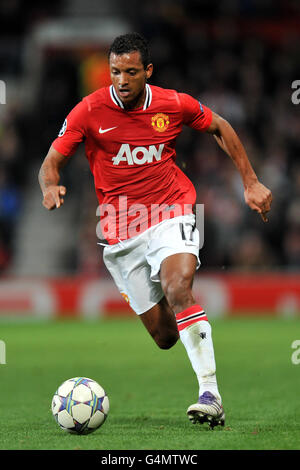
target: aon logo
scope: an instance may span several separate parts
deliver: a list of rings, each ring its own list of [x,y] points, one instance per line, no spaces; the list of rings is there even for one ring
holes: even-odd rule
[[[153,158],[157,161],[161,160],[161,157],[164,146],[164,144],[160,144],[158,148],[154,145],[149,146],[149,148],[143,147],[135,147],[131,152],[129,144],[122,144],[117,155],[112,158],[114,165],[118,165],[122,161],[126,161],[130,165],[137,164],[141,165],[142,164],[149,163],[153,162]]]

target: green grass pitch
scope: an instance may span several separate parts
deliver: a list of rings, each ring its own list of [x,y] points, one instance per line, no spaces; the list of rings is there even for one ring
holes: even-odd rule
[[[102,320],[91,322],[75,321],[27,322],[1,322],[0,327],[0,339],[6,343],[6,364],[0,364],[0,449],[51,449],[113,450],[172,449],[182,450],[237,449],[261,450],[300,449],[300,409],[299,404],[300,366],[292,363],[292,342],[300,337],[299,319],[271,319],[265,318],[211,319],[217,364],[218,381],[227,418],[225,427],[209,430],[207,425],[192,425],[186,417],[186,408],[197,399],[198,389],[195,376],[180,341],[171,350],[160,350],[137,318]],[[53,419],[50,409],[51,399],[58,386],[65,380],[75,376],[86,376],[98,381],[107,391],[110,401],[110,413],[104,425],[94,433],[83,436],[70,435],[61,430]]]

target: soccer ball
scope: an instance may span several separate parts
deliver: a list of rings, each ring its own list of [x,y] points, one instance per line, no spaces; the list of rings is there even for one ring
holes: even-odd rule
[[[76,377],[67,380],[60,385],[54,395],[52,401],[51,409],[54,417],[59,426],[64,430],[70,433],[77,434],[88,434],[96,430],[103,424],[107,417],[109,410],[109,400],[104,390],[98,383],[91,379],[84,377]]]

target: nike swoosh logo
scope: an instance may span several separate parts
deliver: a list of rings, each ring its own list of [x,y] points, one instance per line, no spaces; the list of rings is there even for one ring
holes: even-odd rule
[[[119,126],[117,126],[110,128],[106,129],[102,129],[100,126],[99,130],[99,133],[102,134],[110,131],[117,128]]]

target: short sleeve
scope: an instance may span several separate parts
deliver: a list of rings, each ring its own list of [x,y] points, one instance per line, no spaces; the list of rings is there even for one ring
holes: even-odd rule
[[[183,117],[183,123],[194,129],[201,131],[205,131],[210,125],[212,121],[212,110],[195,99],[191,96],[187,94],[183,93],[179,93],[179,98],[181,105]]]
[[[66,156],[70,156],[74,154],[79,144],[84,140],[85,136],[85,125],[87,117],[87,105],[84,100],[76,105],[67,116],[60,130],[57,138],[52,142],[52,146],[60,153]]]

